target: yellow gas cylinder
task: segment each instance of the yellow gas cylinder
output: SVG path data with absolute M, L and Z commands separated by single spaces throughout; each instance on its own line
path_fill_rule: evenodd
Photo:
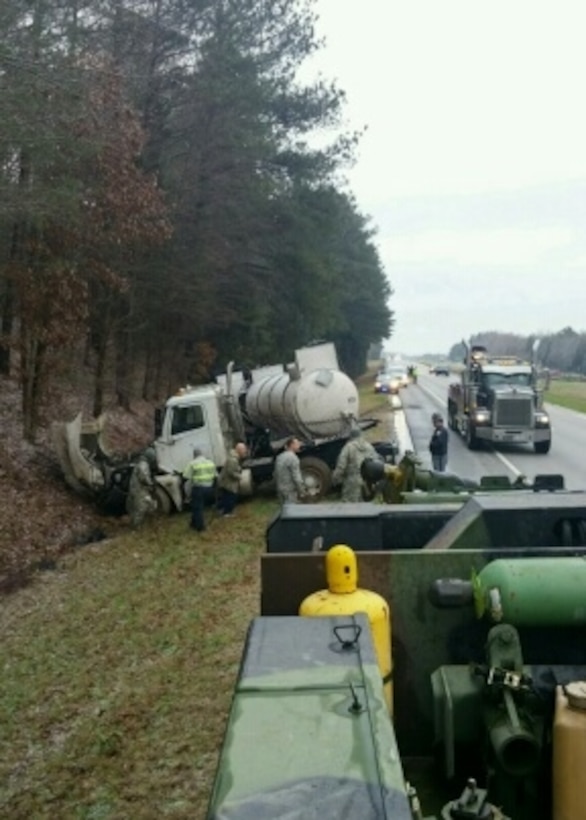
M 353 615 L 359 613 L 365 613 L 369 621 L 378 663 L 384 683 L 384 693 L 388 708 L 391 715 L 393 710 L 391 636 L 391 624 L 390 609 L 384 598 L 374 592 L 358 588 L 358 573 L 356 556 L 353 550 L 345 545 L 337 545 L 330 548 L 326 554 L 326 576 L 328 589 L 318 591 L 305 598 L 299 609 L 299 615 L 313 617 Z
M 565 689 L 561 686 L 556 687 L 556 698 L 553 737 L 553 820 L 586 820 L 586 782 L 584 775 L 586 768 L 586 681 L 579 681 L 568 684 Z

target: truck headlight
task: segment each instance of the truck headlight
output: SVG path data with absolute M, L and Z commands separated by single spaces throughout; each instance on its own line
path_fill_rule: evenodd
M 535 422 L 536 426 L 542 427 L 546 427 L 550 425 L 550 420 L 548 415 L 546 412 L 540 411 L 535 414 Z
M 486 424 L 490 422 L 490 411 L 483 409 L 478 409 L 474 411 L 474 420 L 476 424 Z

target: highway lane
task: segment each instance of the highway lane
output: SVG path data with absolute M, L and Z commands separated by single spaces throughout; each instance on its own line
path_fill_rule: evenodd
M 559 473 L 564 476 L 566 489 L 575 490 L 586 489 L 586 415 L 553 405 L 545 405 L 552 421 L 552 447 L 547 455 L 536 455 L 532 448 L 502 444 L 496 451 L 487 446 L 479 451 L 469 451 L 459 434 L 449 431 L 448 470 L 476 481 L 484 475 L 507 475 L 510 479 L 522 474 L 532 481 L 536 474 Z M 424 374 L 419 376 L 417 385 L 412 385 L 401 390 L 400 397 L 403 410 L 395 410 L 399 431 L 403 422 L 400 417 L 404 412 L 404 420 L 414 448 L 422 460 L 425 467 L 432 467 L 428 446 L 432 430 L 431 413 L 439 410 L 447 421 L 447 387 L 457 377 L 432 376 Z

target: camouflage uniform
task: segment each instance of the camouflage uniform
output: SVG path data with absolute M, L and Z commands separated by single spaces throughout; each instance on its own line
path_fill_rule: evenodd
M 231 516 L 238 500 L 238 492 L 242 475 L 242 469 L 241 460 L 236 449 L 231 449 L 229 452 L 221 472 L 218 484 L 219 491 L 218 502 L 218 509 L 221 514 L 227 516 Z
M 147 514 L 155 511 L 157 506 L 154 496 L 155 483 L 152 476 L 151 467 L 147 456 L 141 456 L 134 468 L 130 480 L 126 506 L 133 527 L 138 527 L 143 523 Z
M 241 461 L 238 454 L 235 449 L 231 449 L 228 454 L 219 479 L 219 487 L 225 489 L 234 494 L 238 493 L 240 481 L 242 476 L 242 468 Z
M 332 478 L 334 486 L 342 484 L 341 500 L 345 502 L 359 502 L 363 500 L 362 493 L 362 479 L 360 470 L 362 463 L 366 458 L 375 459 L 379 458 L 373 446 L 366 440 L 358 436 L 353 438 L 345 444 L 339 455 Z
M 278 496 L 280 503 L 298 503 L 306 490 L 301 472 L 299 457 L 292 450 L 285 450 L 277 456 L 275 463 L 274 476 Z

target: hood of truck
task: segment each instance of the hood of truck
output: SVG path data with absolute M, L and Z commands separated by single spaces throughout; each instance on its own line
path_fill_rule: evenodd
M 508 385 L 496 385 L 489 390 L 497 397 L 516 398 L 514 397 L 523 398 L 528 398 L 532 399 L 534 395 L 534 391 L 530 386 Z
M 76 492 L 87 497 L 93 497 L 103 489 L 105 485 L 104 475 L 96 461 L 97 456 L 107 456 L 107 452 L 102 442 L 104 417 L 82 425 L 82 416 L 80 412 L 72 422 L 54 422 L 51 428 L 51 439 L 61 468 L 67 484 Z

